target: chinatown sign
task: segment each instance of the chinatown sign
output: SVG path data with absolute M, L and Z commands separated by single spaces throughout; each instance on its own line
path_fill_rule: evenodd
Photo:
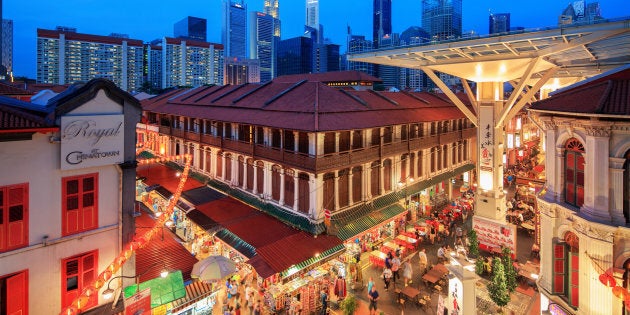
M 124 115 L 97 115 L 93 116 L 65 116 L 61 117 L 61 170 L 75 169 L 114 164 L 118 164 L 124 162 Z

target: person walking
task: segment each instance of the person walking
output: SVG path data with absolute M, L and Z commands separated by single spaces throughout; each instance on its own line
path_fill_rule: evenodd
M 367 285 L 367 291 L 368 293 L 371 292 L 372 287 L 374 286 L 374 282 L 373 277 L 370 277 Z
M 385 285 L 385 291 L 389 291 L 388 290 L 391 280 L 392 276 L 393 276 L 392 272 L 390 268 L 385 267 L 383 271 L 383 278 Z
M 392 260 L 392 265 L 391 270 L 393 274 L 393 278 L 394 284 L 399 278 L 400 280 L 400 276 L 399 272 L 401 264 L 400 258 L 398 256 L 394 256 L 394 257 Z
M 424 275 L 425 272 L 427 267 L 428 262 L 428 258 L 426 254 L 426 248 L 422 248 L 419 252 L 419 256 L 420 272 L 421 275 Z
M 411 281 L 412 275 L 412 267 L 410 262 L 409 259 L 407 259 L 403 262 L 402 266 L 402 270 L 404 282 L 404 285 L 405 287 L 412 283 L 412 279 Z
M 377 291 L 375 286 L 372 286 L 371 290 L 369 291 L 368 296 L 370 302 L 369 305 L 369 313 L 370 315 L 374 315 L 376 314 L 377 306 L 377 302 L 379 298 L 379 295 Z

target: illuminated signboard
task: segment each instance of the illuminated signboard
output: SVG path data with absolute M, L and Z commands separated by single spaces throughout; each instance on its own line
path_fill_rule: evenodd
M 118 164 L 124 162 L 124 115 L 98 115 L 94 116 L 65 116 L 61 117 L 61 170 L 75 169 L 114 164 Z

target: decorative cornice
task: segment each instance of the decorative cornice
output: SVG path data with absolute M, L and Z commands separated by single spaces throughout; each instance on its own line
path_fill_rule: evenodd
M 540 125 L 542 125 L 544 130 L 555 130 L 557 127 L 557 125 L 555 121 L 549 118 L 540 118 Z
M 602 126 L 584 125 L 585 133 L 586 131 L 587 136 L 600 137 L 610 137 L 611 135 L 611 130 L 610 126 Z

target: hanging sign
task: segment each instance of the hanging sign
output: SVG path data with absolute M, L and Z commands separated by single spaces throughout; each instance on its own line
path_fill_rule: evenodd
M 96 115 L 94 116 L 62 116 L 60 129 L 61 137 L 61 169 L 64 170 L 84 168 L 98 166 L 116 164 L 124 162 L 124 115 Z

